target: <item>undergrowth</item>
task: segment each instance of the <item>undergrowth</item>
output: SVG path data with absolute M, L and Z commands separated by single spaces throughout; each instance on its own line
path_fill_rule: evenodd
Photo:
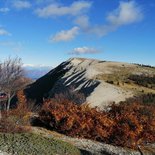
M 80 151 L 75 147 L 67 143 L 51 138 L 43 137 L 39 135 L 30 133 L 14 133 L 16 134 L 8 133 L 0 133 L 0 150 L 4 152 L 10 153 L 15 155 L 54 155 L 58 154 L 63 155 L 80 155 Z
M 130 104 L 126 103 L 120 104 L 118 105 L 114 104 L 110 106 L 110 110 L 106 112 L 104 111 L 99 111 L 95 108 L 91 108 L 86 104 L 80 106 L 75 104 L 70 101 L 66 100 L 59 102 L 59 103 L 52 99 L 50 100 L 46 100 L 39 114 L 40 120 L 46 124 L 46 126 L 61 133 L 65 134 L 69 136 L 76 137 L 86 138 L 115 145 L 120 146 L 132 148 L 136 149 L 139 145 L 143 145 L 146 143 L 150 143 L 155 142 L 155 106 L 152 104 L 144 104 L 136 102 Z
M 18 104 L 16 108 L 14 109 L 10 109 L 9 111 L 5 110 L 2 111 L 2 118 L 0 120 L 0 132 L 5 133 L 20 133 L 27 132 L 30 128 L 30 121 L 29 121 L 31 114 L 31 110 L 30 106 L 28 106 L 26 98 L 22 90 L 17 93 L 18 100 Z
M 64 98 L 59 100 L 54 99 L 50 99 L 44 100 L 44 104 L 39 112 L 39 121 L 41 122 L 48 128 L 72 137 L 86 138 L 119 146 L 132 148 L 137 149 L 139 145 L 143 145 L 146 143 L 155 143 L 155 104 L 152 103 L 154 96 L 151 96 L 151 103 L 144 104 L 144 99 L 129 100 L 125 102 L 121 102 L 120 104 L 114 104 L 108 107 L 109 111 L 100 111 L 96 108 L 92 108 L 87 104 L 78 105 Z M 30 119 L 32 110 L 28 104 L 28 103 L 22 90 L 18 94 L 18 105 L 16 109 L 11 110 L 8 112 L 3 112 L 2 116 L 3 116 L 0 122 L 0 132 L 7 133 L 14 133 L 27 132 L 28 128 L 24 128 L 26 126 L 30 127 L 29 119 Z M 150 101 L 150 98 L 146 101 Z

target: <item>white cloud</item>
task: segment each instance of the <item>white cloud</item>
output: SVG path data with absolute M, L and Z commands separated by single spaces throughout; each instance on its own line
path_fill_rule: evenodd
M 17 9 L 27 9 L 31 7 L 31 6 L 30 2 L 26 1 L 16 0 L 18 1 L 14 1 L 13 4 L 13 6 Z
M 121 27 L 125 25 L 127 25 L 141 21 L 143 18 L 143 14 L 141 8 L 137 5 L 135 1 L 129 1 L 127 2 L 120 2 L 119 7 L 113 11 L 108 14 L 106 18 L 107 22 L 107 23 L 99 25 L 91 25 L 91 23 L 89 21 L 89 17 L 87 16 L 78 17 L 74 22 L 80 26 L 84 32 L 89 33 L 95 34 L 102 37 L 103 36 L 111 32 L 116 30 Z
M 0 27 L 0 36 L 10 36 L 11 35 L 8 31 L 3 28 Z
M 0 8 L 0 12 L 5 13 L 9 12 L 11 10 L 8 8 Z
M 92 3 L 87 1 L 75 1 L 77 2 L 73 2 L 70 6 L 63 6 L 59 4 L 52 4 L 46 7 L 37 9 L 35 12 L 39 17 L 45 17 L 45 18 L 49 17 L 62 16 L 67 15 L 76 16 L 85 12 L 91 7 Z
M 61 41 L 69 41 L 74 39 L 75 37 L 79 32 L 79 28 L 77 27 L 73 27 L 72 29 L 68 30 L 63 30 L 59 32 L 52 37 L 51 36 L 50 41 L 58 42 Z
M 33 67 L 37 65 L 31 64 L 23 64 L 23 67 Z
M 131 1 L 127 2 L 120 2 L 119 8 L 115 10 L 107 16 L 107 20 L 112 24 L 116 26 L 120 26 L 129 24 L 137 22 L 141 20 L 143 16 L 142 14 L 142 10 L 140 8 L 135 2 L 136 1 Z
M 68 54 L 73 54 L 77 55 L 84 54 L 95 54 L 100 52 L 100 51 L 94 48 L 88 47 L 84 47 L 86 46 L 82 47 L 74 48 L 73 51 L 72 51 Z

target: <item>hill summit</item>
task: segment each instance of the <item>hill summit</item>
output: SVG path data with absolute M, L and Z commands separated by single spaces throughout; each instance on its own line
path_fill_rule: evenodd
M 148 78 L 154 76 L 155 76 L 155 68 L 153 67 L 142 65 L 126 63 L 118 62 L 102 61 L 93 59 L 77 58 L 70 58 L 70 59 L 62 63 L 32 84 L 27 87 L 26 91 L 27 97 L 34 99 L 39 103 L 41 103 L 44 97 L 52 97 L 56 94 L 64 93 L 65 90 L 72 88 L 72 92 L 76 91 L 84 94 L 86 102 L 90 104 L 90 106 L 95 107 L 104 108 L 113 102 L 118 103 L 125 100 L 138 94 L 145 93 L 151 93 L 149 92 L 155 93 L 155 90 L 151 84 L 151 87 L 137 84 L 135 80 L 131 76 L 144 76 Z

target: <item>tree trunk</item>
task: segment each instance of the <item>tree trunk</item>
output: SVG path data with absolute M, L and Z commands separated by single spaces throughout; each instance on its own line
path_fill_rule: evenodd
M 15 93 L 12 94 L 8 93 L 8 96 L 7 109 L 5 110 L 9 111 L 12 98 L 14 97 Z
M 9 111 L 10 107 L 11 100 L 11 96 L 12 95 L 8 94 L 8 98 L 7 105 L 7 109 L 5 110 Z
M 0 108 L 0 122 L 2 118 L 1 110 Z

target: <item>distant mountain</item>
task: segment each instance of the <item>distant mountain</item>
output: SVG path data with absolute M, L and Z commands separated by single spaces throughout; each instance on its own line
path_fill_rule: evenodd
M 36 80 L 44 75 L 49 72 L 52 68 L 53 67 L 47 66 L 40 66 L 42 65 L 39 66 L 25 65 L 23 67 L 25 71 L 25 76 L 34 80 Z
M 68 60 L 60 64 L 60 65 L 53 69 L 45 75 L 37 80 L 26 89 L 27 97 L 34 99 L 41 104 L 43 97 L 52 97 L 56 94 L 63 93 L 67 89 L 71 87 L 74 89 L 70 92 L 80 91 L 79 92 L 84 94 L 88 103 L 93 107 L 97 106 L 103 108 L 107 106 L 113 102 L 118 103 L 125 100 L 138 94 L 147 93 L 155 93 L 155 89 L 153 84 L 151 85 L 139 85 L 142 83 L 136 82 L 137 76 L 143 79 L 144 83 L 146 78 L 150 77 L 155 76 L 155 67 L 150 67 L 134 64 L 119 62 L 102 61 L 98 60 L 91 59 L 77 58 L 72 58 Z M 141 75 L 145 76 L 147 77 L 142 77 Z M 136 77 L 132 75 L 137 75 Z

